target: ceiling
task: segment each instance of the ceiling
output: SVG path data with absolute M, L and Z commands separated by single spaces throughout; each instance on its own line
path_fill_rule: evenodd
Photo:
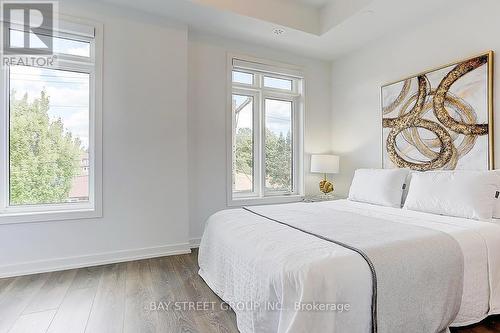
M 399 0 L 229 0 L 96 0 L 103 2 L 126 7 L 183 22 L 189 25 L 190 29 L 255 43 L 319 59 L 332 60 L 348 52 L 373 42 L 392 31 L 399 31 L 413 27 L 441 14 L 446 7 L 449 11 L 469 0 L 421 0 L 417 1 Z M 278 36 L 272 32 L 276 28 L 281 28 L 286 32 Z
M 327 4 L 328 2 L 332 2 L 329 0 L 288 0 L 291 1 L 296 1 L 294 2 L 300 3 L 318 8 L 320 8 Z

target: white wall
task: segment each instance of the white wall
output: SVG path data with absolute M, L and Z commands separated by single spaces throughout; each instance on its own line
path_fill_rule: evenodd
M 431 18 L 423 17 L 419 26 L 402 29 L 342 58 L 335 60 L 332 67 L 332 111 L 333 150 L 341 156 L 341 174 L 336 177 L 339 193 L 347 194 L 354 170 L 361 167 L 382 167 L 382 153 L 380 91 L 382 85 L 434 67 L 473 56 L 491 49 L 500 53 L 500 39 L 498 35 L 500 24 L 498 17 L 500 10 L 500 2 L 495 0 L 477 0 L 475 1 L 462 1 L 456 6 Z M 496 132 L 500 131 L 500 112 L 496 112 Z M 496 85 L 495 91 L 496 101 L 500 98 L 500 85 Z M 497 166 L 500 159 L 500 146 L 497 145 L 496 154 Z M 498 65 L 494 75 L 498 79 Z
M 306 154 L 304 167 L 306 171 L 305 186 L 306 193 L 318 193 L 319 177 L 309 173 L 309 153 L 327 153 L 331 151 L 330 102 L 330 63 L 294 56 L 284 52 L 275 51 L 259 46 L 213 36 L 209 36 L 194 32 L 189 32 L 189 114 L 188 118 L 189 138 L 189 161 L 190 195 L 189 209 L 190 213 L 190 237 L 195 240 L 202 236 L 205 219 L 217 210 L 226 208 L 226 131 L 226 105 L 227 91 L 226 87 L 227 53 L 232 52 L 298 65 L 304 68 L 306 85 L 305 128 L 304 149 Z
M 104 26 L 103 143 L 103 218 L 23 224 L 0 225 L 0 276 L 13 275 L 185 252 L 189 251 L 189 240 L 201 237 L 205 220 L 211 213 L 226 207 L 226 139 L 225 135 L 226 67 L 226 51 L 232 51 L 289 63 L 304 67 L 306 80 L 305 152 L 310 153 L 325 153 L 331 150 L 330 64 L 299 57 L 257 46 L 189 32 L 187 26 L 152 16 L 90 1 L 85 2 L 65 0 L 60 2 L 61 13 L 102 22 Z M 306 188 L 307 192 L 317 192 L 319 177 L 306 175 Z M 309 169 L 309 158 L 305 158 L 305 169 Z
M 9 225 L 0 225 L 0 275 L 26 272 L 124 259 L 136 256 L 147 256 L 188 250 L 187 156 L 187 27 L 179 24 L 172 24 L 118 9 L 86 3 L 70 4 L 64 2 L 59 5 L 63 12 L 104 22 L 103 155 L 103 205 L 104 218 L 96 219 Z

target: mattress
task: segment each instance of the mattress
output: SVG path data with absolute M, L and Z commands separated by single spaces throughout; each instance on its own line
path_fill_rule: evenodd
M 269 271 L 278 270 L 284 275 L 296 278 L 297 290 L 308 293 L 309 300 L 332 297 L 339 299 L 355 300 L 357 306 L 348 313 L 334 313 L 331 317 L 337 332 L 370 332 L 370 313 L 371 283 L 366 265 L 351 251 L 272 222 L 256 227 L 253 220 L 258 219 L 242 209 L 234 209 L 217 213 L 209 219 L 207 230 L 202 239 L 199 258 L 200 274 L 210 287 L 224 300 L 236 306 L 239 300 L 249 299 L 250 291 L 259 289 L 263 279 L 248 279 L 256 274 L 266 274 L 266 270 L 256 273 L 247 271 L 256 260 Z M 345 200 L 290 204 L 295 209 L 314 207 L 321 215 L 333 214 L 337 211 L 350 212 L 369 217 L 428 228 L 446 233 L 455 239 L 463 252 L 464 262 L 464 280 L 461 306 L 452 326 L 463 326 L 478 322 L 491 314 L 500 314 L 500 224 L 482 222 L 354 202 Z M 253 317 L 249 313 L 251 309 L 235 309 L 238 327 L 243 333 L 256 331 Z M 314 331 L 314 315 L 309 323 L 307 319 L 297 327 L 306 327 Z M 269 327 L 279 327 L 279 321 L 284 319 L 277 315 L 269 319 L 277 322 L 269 323 Z M 334 269 L 336 281 L 329 281 Z

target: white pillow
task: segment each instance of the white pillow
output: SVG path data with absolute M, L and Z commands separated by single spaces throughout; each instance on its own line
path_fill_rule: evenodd
M 494 209 L 493 214 L 493 218 L 498 219 L 500 219 L 500 198 L 497 198 L 496 200 Z
M 495 202 L 495 195 L 500 183 L 500 178 L 495 174 L 490 172 L 472 171 L 434 171 L 436 172 L 412 173 L 411 185 L 404 206 L 405 209 L 450 216 L 460 217 L 485 221 L 491 221 Z
M 401 204 L 404 184 L 409 171 L 406 169 L 357 169 L 349 191 L 349 200 L 399 208 L 401 207 Z

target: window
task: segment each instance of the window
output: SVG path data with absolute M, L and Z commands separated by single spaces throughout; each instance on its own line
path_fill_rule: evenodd
M 232 81 L 236 83 L 248 85 L 253 85 L 254 75 L 250 73 L 248 73 L 237 71 L 233 71 L 232 74 Z
M 53 49 L 55 53 L 85 57 L 89 58 L 91 55 L 90 51 L 91 43 L 87 41 L 78 40 L 56 36 L 52 36 L 53 40 Z M 25 32 L 23 31 L 11 29 L 10 34 L 11 41 L 10 42 L 11 46 L 18 47 L 22 47 L 24 42 L 24 38 Z M 30 37 L 30 42 L 33 47 L 42 47 L 43 45 L 41 41 L 36 37 L 34 33 L 28 33 L 29 39 Z
M 292 90 L 293 81 L 288 79 L 284 79 L 266 76 L 264 76 L 264 87 L 269 88 L 280 89 L 290 91 Z
M 97 26 L 89 26 L 78 23 L 71 23 L 72 30 L 64 31 L 64 21 L 53 38 L 53 51 L 57 61 L 44 67 L 35 67 L 27 63 L 12 64 L 1 69 L 0 94 L 1 98 L 0 119 L 0 136 L 6 139 L 0 141 L 0 223 L 26 222 L 93 217 L 100 216 L 101 204 L 101 135 L 100 131 L 101 107 L 101 71 L 100 67 L 101 29 Z M 11 45 L 20 44 L 26 33 L 17 29 L 10 29 Z M 26 32 L 27 38 L 34 38 L 32 33 Z
M 243 204 L 247 202 L 274 202 L 296 200 L 302 193 L 302 147 L 303 79 L 301 73 L 287 67 L 273 66 L 253 61 L 246 61 L 230 57 L 229 67 L 231 80 L 230 107 L 229 112 L 231 119 L 230 161 L 231 175 L 227 175 L 231 185 L 228 197 L 229 204 Z

